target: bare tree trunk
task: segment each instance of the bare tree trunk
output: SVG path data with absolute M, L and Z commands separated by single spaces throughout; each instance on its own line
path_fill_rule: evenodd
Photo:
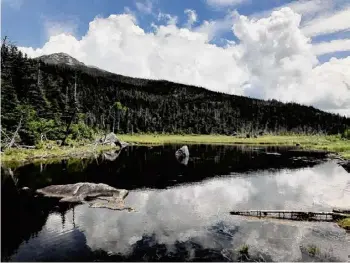
M 74 91 L 74 102 L 76 106 L 77 102 L 77 93 L 76 95 L 77 91 L 77 85 L 76 80 L 76 76 L 75 74 L 75 78 Z
M 116 115 L 115 117 L 115 112 L 114 110 L 113 117 L 113 129 L 112 127 L 113 134 L 115 131 L 115 121 Z
M 66 133 L 61 145 L 65 145 L 65 142 L 69 134 L 69 130 L 72 123 L 76 114 L 76 108 L 75 111 L 73 113 L 72 118 L 71 118 L 66 130 Z
M 120 110 L 117 110 L 117 132 L 119 132 L 120 126 Z
M 19 123 L 15 132 L 8 146 L 8 148 L 11 148 L 15 142 L 15 137 L 16 137 L 21 126 L 23 116 L 21 116 Z

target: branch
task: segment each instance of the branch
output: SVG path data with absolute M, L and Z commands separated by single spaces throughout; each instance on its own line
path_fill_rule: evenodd
M 16 130 L 12 138 L 10 144 L 9 142 L 8 148 L 11 148 L 15 142 L 15 138 L 17 135 L 22 123 L 23 116 L 22 115 Z

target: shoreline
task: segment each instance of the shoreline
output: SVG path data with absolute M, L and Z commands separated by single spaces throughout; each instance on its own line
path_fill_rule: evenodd
M 206 144 L 227 145 L 270 146 L 286 146 L 297 147 L 301 150 L 312 151 L 325 151 L 339 155 L 343 159 L 350 160 L 350 140 L 341 139 L 339 136 L 295 135 L 290 136 L 270 135 L 261 136 L 257 138 L 242 138 L 233 136 L 219 135 L 177 135 L 155 134 L 120 134 L 116 136 L 122 141 L 136 145 L 159 145 L 179 143 L 180 144 Z M 63 147 L 56 147 L 52 149 L 19 149 L 13 148 L 1 153 L 1 163 L 14 162 L 29 162 L 42 159 L 84 157 L 89 156 L 113 149 L 117 150 L 119 147 L 104 145 L 99 145 L 95 147 L 91 144 L 85 144 L 72 147 L 67 146 Z

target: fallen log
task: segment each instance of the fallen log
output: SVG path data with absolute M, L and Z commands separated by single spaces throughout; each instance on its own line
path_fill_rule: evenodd
M 230 214 L 232 215 L 236 215 L 254 217 L 259 217 L 257 218 L 265 217 L 281 219 L 293 220 L 306 221 L 334 221 L 348 217 L 349 216 L 343 213 L 333 212 L 310 212 L 306 211 L 288 210 L 248 210 L 244 211 L 231 211 Z

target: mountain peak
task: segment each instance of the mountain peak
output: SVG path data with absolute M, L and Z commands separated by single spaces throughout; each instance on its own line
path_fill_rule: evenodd
M 55 53 L 48 55 L 44 55 L 37 58 L 45 63 L 50 64 L 64 64 L 72 66 L 85 66 L 85 64 L 79 61 L 73 57 L 67 54 L 68 53 L 58 52 L 60 53 Z

